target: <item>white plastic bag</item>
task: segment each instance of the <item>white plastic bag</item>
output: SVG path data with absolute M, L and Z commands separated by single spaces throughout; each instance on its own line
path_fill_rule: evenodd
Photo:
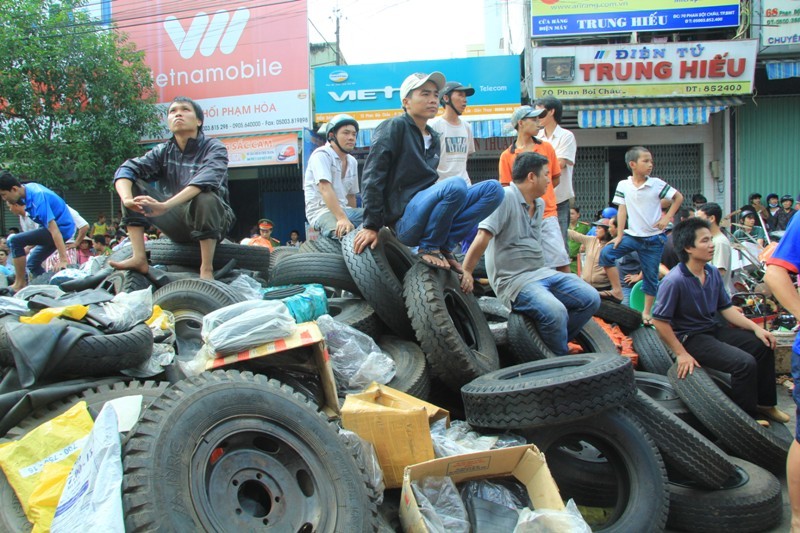
M 250 300 L 245 302 L 234 304 L 210 313 L 204 317 L 201 336 L 208 347 L 219 355 L 233 354 L 278 339 L 291 335 L 295 330 L 297 325 L 285 305 L 279 301 Z
M 117 413 L 113 406 L 107 403 L 101 411 L 82 451 L 69 474 L 51 525 L 51 533 L 83 531 L 125 532 L 124 524 L 121 487 L 122 481 L 122 472 L 121 449 Z
M 247 300 L 261 300 L 263 296 L 261 284 L 249 275 L 241 274 L 230 283 L 230 287 L 238 294 Z
M 114 296 L 110 302 L 101 303 L 100 306 L 103 312 L 109 320 L 108 332 L 121 332 L 128 331 L 136 325 L 144 322 L 152 315 L 153 307 L 152 288 L 148 288 L 128 293 L 120 293 Z
M 564 510 L 543 509 L 535 510 L 524 508 L 521 512 L 514 533 L 591 533 L 591 529 L 581 515 L 574 501 L 570 498 Z
M 411 482 L 411 487 L 428 530 L 432 533 L 470 533 L 470 522 L 461 497 L 451 477 L 427 476 L 420 480 Z

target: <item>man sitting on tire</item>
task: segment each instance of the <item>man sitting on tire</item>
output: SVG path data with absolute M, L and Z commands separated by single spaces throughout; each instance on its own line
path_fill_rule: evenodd
M 175 242 L 198 242 L 201 255 L 200 278 L 213 279 L 213 260 L 217 242 L 224 238 L 235 217 L 228 203 L 228 153 L 223 143 L 216 139 L 205 137 L 202 131 L 204 117 L 202 108 L 188 97 L 176 97 L 169 107 L 167 114 L 168 126 L 173 135 L 172 139 L 158 145 L 141 157 L 128 160 L 119 167 L 114 177 L 114 186 L 121 199 L 124 219 L 132 249 L 132 257 L 126 260 L 109 262 L 113 268 L 147 273 L 148 265 L 145 253 L 144 230 L 150 223 Z
M 549 162 L 547 157 L 532 151 L 518 154 L 512 168 L 512 181 L 506 189 L 503 201 L 497 210 L 479 224 L 478 234 L 466 254 L 463 265 L 462 290 L 467 293 L 473 291 L 473 272 L 479 258 L 487 251 L 486 266 L 491 285 L 500 300 L 514 311 L 528 315 L 535 321 L 541 338 L 556 355 L 568 354 L 568 343 L 591 318 L 600 305 L 600 296 L 593 287 L 573 274 L 567 274 L 546 266 L 542 245 L 542 222 L 544 202 L 541 198 L 549 184 Z
M 731 399 L 746 412 L 757 419 L 765 417 L 781 423 L 789 422 L 789 416 L 776 408 L 774 347 L 776 343 L 774 336 L 734 309 L 718 269 L 710 264 L 714 255 L 714 241 L 708 221 L 698 218 L 690 218 L 679 223 L 673 230 L 674 247 L 682 262 L 667 274 L 659 285 L 653 314 L 655 327 L 662 339 L 677 357 L 677 376 L 682 379 L 701 365 L 731 374 Z M 717 312 L 733 327 L 721 326 L 717 320 Z M 768 425 L 767 421 L 758 421 L 763 425 Z

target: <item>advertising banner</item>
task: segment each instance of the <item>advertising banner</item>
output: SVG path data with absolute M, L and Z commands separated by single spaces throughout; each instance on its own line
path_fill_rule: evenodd
M 761 38 L 761 44 L 765 47 L 776 47 L 796 46 L 800 45 L 800 0 L 762 0 L 763 7 L 762 11 Z M 786 50 L 775 50 L 784 52 Z
M 507 118 L 520 103 L 520 59 L 515 56 L 487 56 L 471 58 L 327 67 L 314 68 L 315 90 L 315 121 L 326 122 L 335 115 L 341 113 L 350 114 L 360 122 L 362 127 L 373 127 L 382 121 L 402 113 L 399 91 L 403 80 L 411 73 L 441 71 L 446 79 L 460 82 L 475 89 L 475 94 L 469 97 L 464 117 L 469 120 Z
M 284 3 L 267 4 L 256 0 L 241 0 L 212 8 L 205 2 L 197 1 L 175 2 L 171 0 L 153 0 L 143 9 L 141 0 L 112 0 L 112 18 L 118 31 L 126 33 L 137 47 L 144 52 L 146 63 L 151 67 L 157 93 L 157 101 L 165 106 L 177 95 L 187 96 L 198 101 L 205 111 L 204 131 L 214 135 L 229 135 L 298 130 L 310 124 L 307 23 L 307 0 Z
M 286 134 L 259 135 L 235 138 L 222 138 L 218 139 L 227 147 L 229 160 L 229 168 L 249 166 L 258 166 L 282 164 L 298 164 L 298 133 L 288 133 Z
M 624 33 L 636 31 L 674 31 L 737 26 L 739 22 L 739 2 L 731 0 L 649 0 L 645 2 L 640 0 L 584 0 L 577 2 L 573 0 L 531 0 L 532 26 L 532 38 L 558 37 L 574 35 L 608 33 Z
M 563 100 L 574 99 L 587 99 L 688 96 L 701 97 L 752 94 L 758 43 L 755 39 L 734 41 L 721 41 L 633 44 L 595 46 L 535 47 L 533 54 L 534 93 L 536 97 L 551 95 Z

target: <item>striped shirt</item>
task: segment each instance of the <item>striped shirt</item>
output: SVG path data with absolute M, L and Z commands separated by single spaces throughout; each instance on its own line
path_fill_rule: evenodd
M 626 180 L 620 181 L 617 185 L 613 201 L 616 205 L 625 205 L 627 212 L 627 225 L 626 234 L 637 237 L 647 237 L 657 235 L 663 232 L 655 226 L 662 216 L 661 205 L 661 199 L 672 199 L 678 191 L 661 179 L 654 177 L 647 177 L 644 183 L 637 187 L 633 182 L 633 178 L 629 176 Z

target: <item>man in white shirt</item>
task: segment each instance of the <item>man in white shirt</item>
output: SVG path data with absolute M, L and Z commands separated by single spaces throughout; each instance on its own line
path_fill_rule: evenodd
M 309 158 L 304 182 L 305 212 L 309 224 L 324 236 L 339 238 L 351 231 L 363 221 L 363 209 L 356 207 L 356 195 L 359 191 L 357 161 L 350 153 L 355 147 L 359 127 L 357 121 L 349 115 L 341 114 L 336 116 L 326 125 L 326 137 L 328 142 L 314 151 Z
M 440 136 L 441 154 L 437 170 L 439 177 L 438 181 L 455 176 L 461 176 L 469 186 L 471 182 L 467 172 L 467 159 L 475 150 L 474 138 L 470 125 L 460 118 L 467 106 L 467 97 L 472 96 L 475 92 L 474 88 L 465 86 L 455 80 L 446 83 L 440 95 L 440 102 L 444 110 L 444 114 L 436 117 L 428 122 L 429 126 Z
M 704 219 L 709 222 L 714 248 L 713 257 L 710 263 L 717 268 L 722 277 L 725 290 L 730 295 L 732 291 L 731 268 L 732 249 L 729 239 L 721 230 L 719 223 L 722 219 L 722 210 L 720 205 L 712 202 L 704 204 L 698 208 L 696 214 L 698 218 Z
M 552 145 L 556 153 L 561 170 L 560 181 L 555 188 L 558 222 L 567 251 L 569 253 L 567 233 L 569 224 L 570 202 L 575 196 L 573 185 L 573 173 L 576 157 L 577 144 L 573 133 L 559 126 L 562 118 L 563 108 L 562 103 L 556 97 L 547 96 L 536 100 L 535 109 L 544 109 L 548 111 L 539 117 L 539 123 L 542 128 L 538 136 Z

